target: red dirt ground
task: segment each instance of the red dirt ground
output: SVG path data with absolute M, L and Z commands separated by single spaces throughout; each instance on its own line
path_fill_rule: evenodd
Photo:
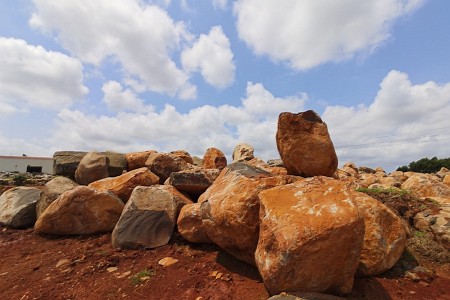
M 92 236 L 58 237 L 41 236 L 34 233 L 33 229 L 19 230 L 8 229 L 0 226 L 0 294 L 2 300 L 13 299 L 175 299 L 223 299 L 266 300 L 269 296 L 256 269 L 233 258 L 213 245 L 197 245 L 188 243 L 176 235 L 168 245 L 151 250 L 125 250 L 113 249 L 110 242 L 110 234 L 96 235 Z M 450 268 L 446 266 L 426 265 L 437 270 L 437 277 L 430 282 L 422 280 L 415 282 L 400 275 L 375 278 L 356 279 L 353 292 L 346 298 L 351 299 L 433 299 L 450 300 Z M 172 257 L 180 261 L 167 267 L 159 265 L 158 261 L 165 257 Z M 146 270 L 147 279 L 140 281 L 136 274 Z

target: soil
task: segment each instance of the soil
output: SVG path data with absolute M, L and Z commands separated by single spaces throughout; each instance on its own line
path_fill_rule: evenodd
M 32 229 L 18 230 L 6 228 L 0 225 L 0 291 L 1 299 L 128 299 L 225 299 L 264 300 L 270 298 L 256 269 L 235 259 L 214 245 L 198 244 L 191 244 L 175 233 L 169 244 L 152 250 L 122 250 L 111 247 L 111 234 L 55 237 L 38 235 Z M 346 299 L 435 299 L 450 300 L 450 261 L 436 259 L 430 251 L 420 252 L 421 247 L 410 243 L 407 250 L 395 267 L 381 276 L 368 278 L 356 278 L 353 292 Z M 380 198 L 394 209 L 404 206 L 402 198 L 390 195 Z M 164 266 L 157 263 L 166 256 L 179 260 L 172 265 Z M 423 266 L 423 273 L 408 274 L 414 267 Z M 409 218 L 410 209 L 406 203 L 406 210 L 402 208 L 404 219 Z

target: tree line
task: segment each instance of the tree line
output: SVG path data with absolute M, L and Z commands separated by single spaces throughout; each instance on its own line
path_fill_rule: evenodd
M 437 172 L 443 167 L 450 169 L 450 158 L 447 158 L 439 159 L 436 157 L 434 157 L 430 159 L 426 157 L 426 158 L 419 159 L 421 160 L 411 162 L 408 166 L 402 166 L 397 168 L 397 171 L 401 171 L 405 172 L 409 171 L 423 173 L 435 173 Z

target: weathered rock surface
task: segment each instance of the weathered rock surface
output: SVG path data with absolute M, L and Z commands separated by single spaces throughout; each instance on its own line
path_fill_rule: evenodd
M 160 179 L 160 183 L 163 184 L 169 177 L 173 172 L 178 172 L 187 169 L 188 167 L 187 163 L 182 159 L 176 155 L 164 153 L 155 153 L 150 155 L 145 164 L 150 170 L 152 172 L 157 175 Z
M 216 179 L 219 176 L 220 170 L 216 169 L 189 169 L 183 171 L 177 172 L 173 172 L 168 179 L 168 184 L 173 186 L 179 191 L 187 193 L 196 197 L 200 196 L 204 192 L 206 191 L 208 187 L 212 185 L 212 184 Z
M 440 204 L 440 210 L 438 213 L 431 216 L 433 221 L 430 224 L 430 228 L 436 239 L 438 241 L 445 247 L 450 251 L 450 197 L 429 197 Z
M 174 155 L 182 159 L 187 163 L 190 164 L 194 164 L 193 158 L 192 157 L 187 151 L 183 150 L 178 150 L 174 151 L 171 151 L 170 154 Z
M 208 148 L 203 158 L 203 168 L 208 169 L 220 169 L 220 170 L 226 167 L 227 165 L 227 160 L 223 152 L 220 150 L 216 148 Z
M 450 187 L 440 181 L 438 177 L 434 175 L 430 174 L 416 174 L 411 176 L 402 184 L 401 188 L 406 190 L 410 190 L 420 197 L 450 197 Z
M 59 175 L 71 178 L 71 179 L 75 179 L 75 172 L 77 168 L 79 163 L 86 153 L 87 152 L 73 151 L 56 151 L 53 156 L 54 162 L 53 171 L 53 175 Z
M 178 217 L 177 221 L 177 225 L 178 231 L 182 237 L 191 242 L 196 243 L 212 243 L 208 237 L 205 231 L 202 223 L 201 210 L 201 204 L 199 203 L 186 204 L 188 205 L 183 206 Z
M 104 155 L 108 158 L 109 162 L 109 166 L 108 170 L 109 176 L 113 177 L 122 175 L 128 169 L 127 165 L 127 161 L 125 157 L 125 154 L 112 151 L 106 151 L 104 152 L 99 152 L 99 153 Z
M 82 158 L 75 172 L 75 181 L 80 184 L 87 185 L 92 182 L 105 178 L 109 177 L 109 171 L 108 173 L 109 164 L 109 160 L 106 155 L 100 154 L 96 152 L 89 152 Z
M 450 175 L 446 175 L 443 180 L 443 183 L 450 187 Z
M 275 166 L 271 166 L 262 160 L 258 158 L 254 158 L 243 162 L 250 165 L 261 169 L 273 174 L 278 175 L 287 175 L 288 172 L 287 171 L 284 167 Z
M 114 247 L 137 249 L 144 249 L 153 248 L 167 244 L 173 232 L 179 212 L 183 206 L 193 202 L 179 192 L 173 186 L 156 185 L 149 187 L 140 186 L 135 188 L 118 221 L 112 234 L 112 242 Z
M 105 178 L 91 183 L 89 186 L 99 191 L 110 191 L 117 195 L 125 204 L 133 191 L 136 186 L 148 186 L 160 183 L 159 182 L 159 177 L 151 172 L 147 167 L 144 167 L 127 172 L 122 175 L 115 177 Z
M 314 111 L 309 110 L 301 113 L 295 114 L 286 112 L 279 115 L 276 139 L 278 150 L 286 168 L 289 174 L 309 177 L 319 175 L 332 176 L 336 170 L 338 162 L 334 147 L 328 132 L 327 126 Z
M 114 194 L 110 192 L 100 191 L 84 186 L 78 186 L 64 193 L 43 212 L 35 224 L 35 231 L 39 233 L 57 235 L 78 235 L 108 232 L 112 231 L 121 213 L 124 206 L 123 202 Z
M 244 161 L 250 160 L 254 158 L 254 148 L 250 145 L 245 143 L 241 143 L 235 146 L 232 156 L 233 162 Z
M 353 277 L 358 267 L 364 236 L 364 221 L 353 201 L 353 190 L 340 181 L 325 177 L 314 177 L 305 179 L 291 184 L 277 187 L 263 191 L 258 195 L 261 201 L 260 218 L 260 235 L 255 255 L 256 263 L 265 285 L 270 294 L 277 294 L 281 292 L 299 291 L 322 292 L 335 294 L 346 293 L 352 291 Z
M 28 187 L 17 187 L 8 190 L 0 196 L 0 223 L 8 227 L 15 228 L 24 228 L 33 226 L 36 221 L 36 204 L 40 196 L 41 190 L 36 188 Z
M 150 155 L 158 152 L 154 150 L 147 150 L 149 151 L 133 152 L 132 152 L 125 154 L 125 158 L 127 162 L 127 167 L 128 171 L 131 171 L 140 168 L 145 167 L 145 163 Z
M 258 195 L 260 191 L 280 185 L 288 183 L 291 177 L 283 176 L 276 176 L 263 170 L 241 162 L 237 162 L 229 165 L 224 169 L 210 188 L 200 196 L 201 210 L 203 222 L 203 226 L 208 237 L 223 249 L 239 259 L 254 265 L 254 254 L 258 240 L 259 224 L 259 200 Z
M 378 275 L 390 269 L 398 261 L 406 246 L 407 236 L 401 219 L 386 206 L 377 200 L 365 194 L 361 193 L 355 192 L 354 200 L 360 213 L 364 217 L 365 230 L 363 247 L 361 251 L 360 262 L 357 273 L 361 276 L 373 276 Z
M 49 205 L 57 199 L 60 195 L 69 190 L 79 185 L 77 183 L 69 178 L 61 176 L 58 176 L 46 183 L 45 188 L 44 188 L 36 205 L 36 211 L 37 219 Z

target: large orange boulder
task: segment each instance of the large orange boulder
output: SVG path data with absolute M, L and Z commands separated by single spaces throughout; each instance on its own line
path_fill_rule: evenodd
M 258 194 L 263 190 L 287 183 L 290 177 L 286 176 L 276 176 L 263 170 L 241 162 L 237 162 L 229 165 L 225 168 L 207 191 L 201 195 L 198 202 L 201 203 L 201 211 L 204 229 L 210 240 L 235 257 L 241 260 L 254 265 L 254 254 L 258 240 L 259 228 L 259 201 Z
M 281 113 L 278 120 L 278 127 L 276 135 L 276 140 L 279 153 L 289 174 L 307 177 L 322 175 L 331 177 L 337 169 L 338 161 L 335 150 L 328 131 L 326 123 L 324 123 L 318 114 L 311 110 L 295 114 L 287 112 Z
M 364 220 L 358 211 L 353 199 L 353 190 L 341 181 L 321 176 L 306 179 L 290 184 L 276 187 L 263 191 L 259 195 L 261 205 L 260 210 L 260 230 L 259 239 L 255 255 L 256 264 L 263 279 L 264 283 L 270 294 L 277 294 L 283 291 L 287 292 L 294 291 L 322 292 L 336 294 L 349 293 L 352 289 L 354 275 L 358 267 L 364 236 Z
M 420 197 L 450 197 L 450 187 L 442 182 L 437 176 L 429 174 L 424 174 L 418 173 L 411 176 L 402 184 L 401 188 L 403 189 L 412 191 L 415 194 Z
M 388 270 L 395 265 L 406 247 L 407 237 L 404 225 L 401 219 L 392 211 L 386 206 L 379 201 L 363 193 L 355 192 L 354 200 L 362 217 L 363 215 L 365 226 L 365 231 L 363 247 L 361 253 L 359 268 L 357 273 L 361 276 L 373 276 L 378 275 Z
M 178 217 L 177 221 L 177 225 L 178 231 L 182 237 L 191 242 L 196 243 L 211 243 L 211 241 L 206 234 L 205 230 L 203 226 L 201 214 L 201 204 L 199 203 L 186 204 L 188 205 L 183 206 Z
M 105 191 L 97 191 L 86 186 L 78 186 L 64 193 L 45 210 L 38 219 L 35 225 L 35 232 L 56 235 L 76 235 L 100 233 L 112 231 L 122 212 L 124 204 L 115 194 Z
M 97 190 L 102 191 L 110 191 L 117 195 L 123 202 L 127 202 L 133 190 L 137 186 L 150 186 L 159 183 L 159 177 L 153 174 L 148 168 L 144 167 L 127 172 L 117 177 L 107 178 L 93 182 L 88 186 Z
M 132 152 L 125 154 L 125 158 L 127 162 L 127 165 L 128 171 L 134 170 L 140 168 L 145 167 L 145 164 L 148 158 L 151 154 L 157 153 L 157 151 L 153 150 L 147 150 L 149 151 Z

